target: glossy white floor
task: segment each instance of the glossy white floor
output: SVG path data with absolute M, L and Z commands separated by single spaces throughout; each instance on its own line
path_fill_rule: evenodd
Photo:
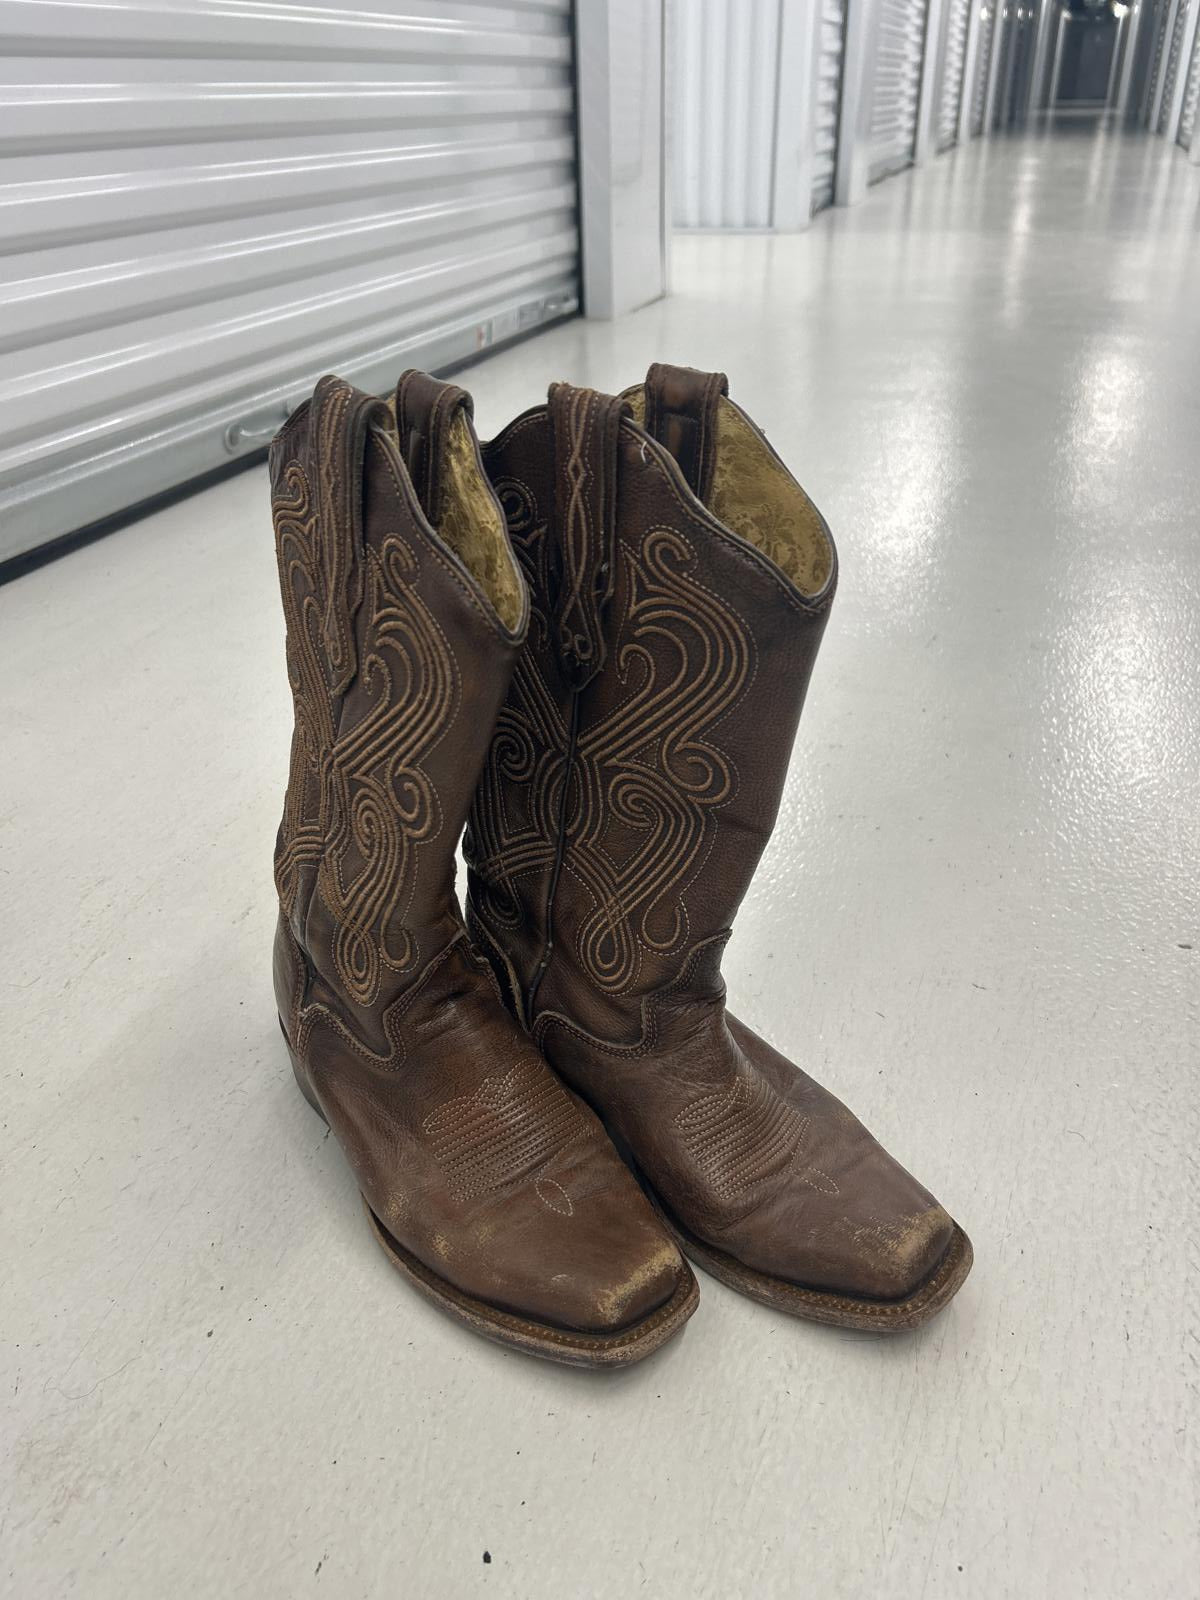
M 1195 1451 L 1196 1197 L 1200 808 L 1200 460 L 1196 378 L 1200 341 L 1200 173 L 1161 142 L 1069 131 L 945 157 L 794 238 L 698 238 L 678 244 L 673 297 L 613 326 L 572 324 L 472 372 L 481 426 L 491 432 L 560 375 L 615 388 L 657 356 L 721 368 L 826 511 L 841 546 L 843 576 L 776 836 L 726 962 L 737 1010 L 836 1088 L 973 1233 L 978 1264 L 950 1313 L 919 1335 L 887 1343 L 785 1321 L 704 1279 L 702 1306 L 683 1338 L 642 1368 L 614 1377 L 581 1376 L 497 1351 L 450 1324 L 406 1289 L 371 1242 L 344 1162 L 294 1088 L 270 998 L 271 850 L 289 735 L 280 617 L 261 468 L 0 590 L 4 943 L 3 1384 L 0 1586 L 20 1600 L 59 1596 L 610 1597 L 1182 1597 L 1196 1595 Z

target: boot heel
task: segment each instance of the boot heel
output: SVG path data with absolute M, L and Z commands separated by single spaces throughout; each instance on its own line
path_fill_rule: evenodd
M 281 1017 L 279 1017 L 279 1025 L 292 1063 L 294 1076 L 298 1087 L 304 1098 L 321 1119 L 328 1126 L 327 1119 L 309 1085 L 306 1076 L 302 1071 L 298 1058 L 292 1048 Z

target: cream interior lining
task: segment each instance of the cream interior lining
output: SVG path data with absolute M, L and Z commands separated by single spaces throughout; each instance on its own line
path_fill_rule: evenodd
M 518 627 L 522 611 L 522 583 L 511 551 L 504 517 L 479 464 L 473 433 L 465 415 L 460 409 L 452 419 L 440 465 L 442 515 L 436 531 L 446 544 L 454 551 L 480 585 L 505 627 L 512 631 Z M 386 402 L 395 429 L 395 393 Z
M 511 631 L 519 625 L 522 607 L 521 585 L 508 541 L 506 525 L 499 506 L 479 467 L 474 442 L 466 417 L 460 410 L 451 423 L 441 465 L 442 477 L 441 491 L 442 517 L 437 532 L 458 555 L 490 599 L 502 622 Z
M 718 400 L 715 463 L 707 507 L 719 520 L 774 561 L 803 594 L 815 597 L 829 579 L 833 559 L 831 542 L 815 506 L 736 405 L 723 396 Z M 624 394 L 639 424 L 645 421 L 645 389 L 638 387 Z

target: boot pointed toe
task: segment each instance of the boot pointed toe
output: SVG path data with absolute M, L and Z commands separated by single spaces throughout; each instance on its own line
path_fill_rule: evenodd
M 671 1302 L 692 1277 L 680 1252 L 609 1143 L 598 1131 L 566 1171 L 556 1167 L 557 1176 L 544 1172 L 524 1194 L 541 1215 L 525 1219 L 516 1232 L 517 1238 L 543 1240 L 537 1253 L 522 1246 L 511 1270 L 519 1273 L 521 1261 L 535 1261 L 535 1272 L 524 1278 L 526 1302 L 549 1322 L 597 1335 L 616 1334 L 637 1325 Z
M 596 1333 L 615 1333 L 643 1321 L 671 1301 L 684 1284 L 689 1272 L 676 1246 L 655 1226 L 649 1225 L 635 1233 L 626 1229 L 626 1237 L 609 1233 L 606 1249 L 597 1252 L 594 1259 L 573 1270 L 575 1325 Z
M 884 1250 L 876 1255 L 872 1270 L 861 1290 L 878 1298 L 898 1300 L 911 1296 L 933 1273 L 948 1251 L 954 1234 L 954 1222 L 939 1204 L 922 1212 L 897 1218 L 881 1226 L 881 1235 L 886 1242 Z
M 937 1204 L 921 1212 L 889 1216 L 864 1224 L 848 1216 L 836 1234 L 842 1244 L 825 1270 L 825 1286 L 835 1292 L 869 1300 L 900 1301 L 911 1297 L 936 1270 L 949 1249 L 954 1233 L 954 1221 Z

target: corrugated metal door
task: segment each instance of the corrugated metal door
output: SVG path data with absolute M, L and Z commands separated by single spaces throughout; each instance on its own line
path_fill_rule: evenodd
M 1187 22 L 1188 0 L 1179 0 L 1176 10 L 1163 68 L 1164 78 L 1157 130 L 1160 135 L 1166 134 L 1169 126 L 1177 74 L 1180 68 L 1181 53 Z
M 1035 28 L 1034 8 L 1011 3 L 1002 9 L 1003 32 L 1000 58 L 997 64 L 997 83 L 992 124 L 993 128 L 1004 128 L 1012 125 L 1019 115 L 1028 86 Z
M 1186 149 L 1191 149 L 1196 127 L 1198 111 L 1200 107 L 1200 28 L 1198 28 L 1194 40 L 1178 135 L 1178 143 Z
M 9 557 L 170 488 L 261 444 L 321 372 L 333 368 L 379 391 L 408 363 L 437 367 L 575 308 L 579 289 L 570 0 L 520 4 L 446 0 L 419 17 L 396 8 L 355 9 L 353 0 L 184 0 L 167 7 L 144 0 L 0 0 L 0 47 L 7 58 L 0 96 L 0 203 L 7 261 L 0 301 L 0 558 Z
M 873 182 L 910 165 L 913 159 L 919 106 L 926 19 L 926 0 L 880 0 L 875 34 L 870 129 L 871 151 L 868 180 Z
M 940 71 L 937 110 L 937 147 L 939 152 L 951 148 L 957 141 L 971 0 L 948 0 L 945 21 L 945 36 Z
M 672 9 L 672 47 L 673 216 L 677 227 L 766 228 L 772 224 L 772 159 L 776 109 L 779 0 L 684 0 Z
M 1151 58 L 1151 68 L 1147 86 L 1145 106 L 1146 120 L 1148 127 L 1154 114 L 1158 82 L 1163 68 L 1166 51 L 1168 31 L 1170 27 L 1173 8 L 1172 0 L 1161 0 L 1161 6 L 1156 22 L 1156 29 Z
M 995 7 L 999 0 L 982 0 L 979 18 L 979 37 L 977 46 L 974 81 L 971 87 L 971 114 L 970 125 L 972 137 L 982 133 L 986 110 L 988 86 L 995 31 Z
M 819 10 L 814 109 L 811 209 L 814 213 L 832 204 L 836 167 L 846 12 L 845 0 L 818 0 Z

